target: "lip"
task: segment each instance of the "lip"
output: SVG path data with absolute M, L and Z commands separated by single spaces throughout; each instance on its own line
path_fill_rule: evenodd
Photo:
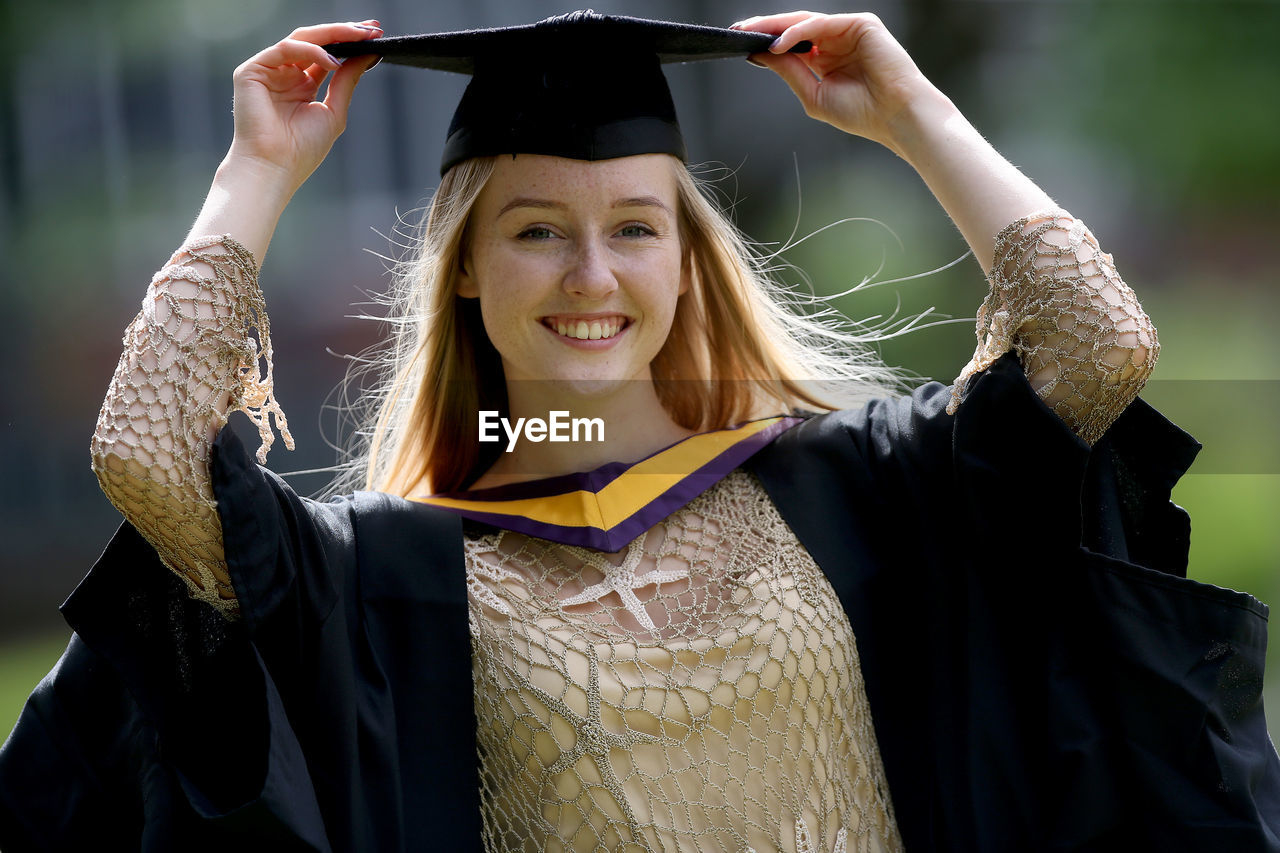
M 612 312 L 600 312 L 591 314 L 560 314 L 548 315 L 540 318 L 540 325 L 559 341 L 573 348 L 590 351 L 596 351 L 610 348 L 616 344 L 630 328 L 634 321 L 628 316 Z M 583 325 L 589 327 L 596 323 L 603 327 L 602 331 L 606 330 L 610 324 L 616 324 L 620 327 L 611 337 L 594 339 L 572 337 L 560 334 L 558 326 Z

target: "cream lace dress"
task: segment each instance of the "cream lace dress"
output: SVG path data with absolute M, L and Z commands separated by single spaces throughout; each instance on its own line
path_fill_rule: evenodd
M 468 538 L 466 548 L 486 841 L 489 850 L 888 851 L 901 850 L 848 619 L 827 580 L 780 517 L 755 477 L 739 469 L 629 545 L 620 555 L 606 555 L 503 531 Z
M 736 471 L 613 556 L 504 532 L 474 531 L 466 543 L 485 841 L 489 850 L 893 851 L 901 849 L 849 622 L 828 583 L 750 474 Z M 228 237 L 211 237 L 184 246 L 154 278 L 141 311 L 125 334 L 125 350 L 102 409 L 93 443 L 94 467 L 105 492 L 198 597 L 233 618 L 237 613 L 208 472 L 210 440 L 232 409 L 245 409 L 269 440 L 268 418 L 284 426 L 271 389 L 269 340 L 254 258 Z M 1041 397 L 1086 441 L 1095 441 L 1138 393 L 1159 353 L 1153 326 L 1084 225 L 1060 210 L 1015 221 L 998 236 L 990 293 L 978 314 L 978 350 L 956 384 L 954 406 L 960 404 L 967 379 L 1013 348 Z

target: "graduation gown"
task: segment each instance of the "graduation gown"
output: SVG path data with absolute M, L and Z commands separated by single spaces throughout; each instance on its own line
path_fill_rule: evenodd
M 1183 850 L 1280 851 L 1280 762 L 1267 734 L 1261 699 L 1267 608 L 1254 598 L 1185 578 L 1189 520 L 1168 494 L 1199 448 L 1195 441 L 1137 400 L 1091 450 L 1037 398 L 1011 355 L 975 379 L 956 417 L 944 413 L 950 390 L 931 382 L 908 397 L 812 418 L 782 434 L 746 462 L 829 579 L 850 617 L 899 828 L 908 851 Z M 301 499 L 253 460 L 226 430 L 214 446 L 213 473 L 227 554 L 244 617 L 232 625 L 192 600 L 133 529 L 125 525 L 62 610 L 76 632 L 60 664 L 37 688 L 0 755 L 0 850 L 96 849 L 118 841 L 123 849 L 480 850 L 480 816 L 461 519 L 435 508 L 374 493 L 319 504 Z

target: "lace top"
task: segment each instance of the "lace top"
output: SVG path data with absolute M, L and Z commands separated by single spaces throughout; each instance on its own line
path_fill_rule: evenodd
M 969 379 L 1011 350 L 1016 352 L 1032 385 L 1053 411 L 1087 443 L 1095 443 L 1137 395 L 1154 367 L 1159 350 L 1154 327 L 1130 287 L 1121 280 L 1111 256 L 1102 252 L 1096 239 L 1083 223 L 1063 211 L 1049 211 L 1014 222 L 997 235 L 990 290 L 977 315 L 978 348 L 953 385 L 953 401 L 948 411 L 954 414 Z
M 787 527 L 755 478 L 739 469 L 633 543 L 620 555 L 607 555 L 502 531 L 468 537 L 466 551 L 486 850 L 534 850 L 851 851 L 901 851 L 849 621 L 823 573 Z

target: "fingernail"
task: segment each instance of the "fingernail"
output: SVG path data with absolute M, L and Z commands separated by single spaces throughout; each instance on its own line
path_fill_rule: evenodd
M 382 61 L 383 57 L 381 56 L 377 56 L 374 62 L 369 66 L 369 70 L 378 65 Z
M 781 36 L 779 36 L 771 43 L 769 47 L 769 51 L 773 52 L 777 51 L 778 47 L 782 40 Z
M 748 57 L 746 61 L 750 64 L 756 67 L 761 68 L 767 68 L 768 66 L 761 62 L 750 57 Z
M 378 27 L 368 25 L 360 24 L 352 24 L 354 27 L 371 32 L 375 32 L 380 31 Z
M 327 52 L 326 51 L 326 56 L 337 65 L 342 65 L 342 60 L 338 58 Z
M 745 22 L 741 20 L 735 22 L 729 26 L 730 29 L 734 29 L 739 27 Z

